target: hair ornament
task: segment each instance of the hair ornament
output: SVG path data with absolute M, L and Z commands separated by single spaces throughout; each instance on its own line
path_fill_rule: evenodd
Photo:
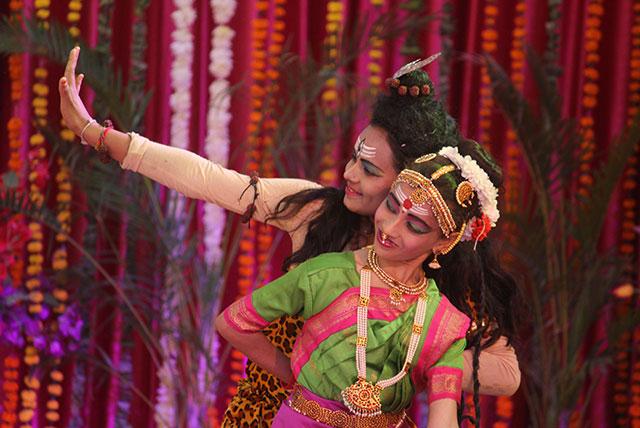
M 434 159 L 437 155 L 436 153 L 428 153 L 430 154 L 426 154 L 419 157 L 413 162 L 417 163 L 422 163 L 430 161 Z
M 420 59 L 416 60 L 404 65 L 393 74 L 392 79 L 398 79 L 398 78 L 415 70 L 420 69 L 428 65 L 433 62 L 440 57 L 441 53 L 439 52 L 425 59 Z
M 468 208 L 471 204 L 471 200 L 473 199 L 474 193 L 473 187 L 469 181 L 463 181 L 457 186 L 455 196 L 456 194 L 456 200 L 461 207 Z
M 410 169 L 403 169 L 396 179 L 396 183 L 405 183 L 411 187 L 412 191 L 408 198 L 412 205 L 422 205 L 427 203 L 431 209 L 444 235 L 448 238 L 450 234 L 456 231 L 457 227 L 450 210 L 441 194 L 431 179 L 427 178 L 420 173 Z M 407 210 L 411 207 L 405 207 Z
M 483 241 L 487 237 L 489 232 L 492 228 L 490 219 L 484 213 L 480 218 L 474 217 L 470 220 L 469 225 L 464 232 L 461 241 L 474 241 L 474 249 L 475 251 L 478 242 Z
M 431 174 L 431 180 L 434 181 L 438 179 L 442 176 L 456 170 L 456 167 L 453 165 L 446 165 L 441 167 Z
M 396 78 L 387 78 L 385 81 L 386 86 L 397 88 L 400 86 L 400 80 Z
M 438 154 L 445 157 L 458 167 L 463 178 L 471 183 L 471 185 L 478 196 L 481 210 L 489 219 L 493 228 L 500 216 L 497 204 L 498 190 L 490 180 L 486 172 L 479 166 L 477 162 L 468 155 L 462 156 L 459 152 L 457 147 L 446 146 L 442 148 Z

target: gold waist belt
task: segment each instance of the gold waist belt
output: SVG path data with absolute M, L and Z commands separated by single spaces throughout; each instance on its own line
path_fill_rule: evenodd
M 374 416 L 357 416 L 341 410 L 332 410 L 322 407 L 317 401 L 306 399 L 297 387 L 288 401 L 289 406 L 295 411 L 316 421 L 337 428 L 373 428 L 392 427 L 398 425 L 403 419 L 406 413 L 384 413 Z

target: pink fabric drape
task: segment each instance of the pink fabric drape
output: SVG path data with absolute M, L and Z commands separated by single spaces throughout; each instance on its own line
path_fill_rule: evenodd
M 474 0 L 468 1 L 424 0 L 424 8 L 438 14 L 446 4 L 453 4 L 456 27 L 452 42 L 456 52 L 450 69 L 448 104 L 463 133 L 472 139 L 479 137 L 480 81 L 480 66 L 467 57 L 481 52 L 485 8 L 489 3 L 498 6 L 496 29 L 498 33 L 496 58 L 508 71 L 516 2 L 504 0 Z M 591 113 L 595 120 L 595 140 L 600 148 L 606 147 L 626 123 L 628 107 L 638 104 L 637 94 L 629 92 L 632 29 L 637 28 L 637 0 L 604 1 L 599 52 L 597 104 Z M 147 26 L 146 86 L 154 92 L 144 120 L 144 134 L 155 140 L 166 143 L 169 138 L 170 110 L 169 106 L 171 57 L 169 46 L 172 23 L 173 2 L 169 0 L 153 0 L 142 18 Z M 564 69 L 560 81 L 563 115 L 578 117 L 585 113 L 582 104 L 585 61 L 584 32 L 589 0 L 568 0 L 561 3 L 559 65 Z M 228 165 L 243 172 L 245 159 L 237 150 L 246 139 L 248 118 L 251 107 L 249 94 L 252 20 L 256 15 L 257 1 L 238 1 L 236 13 L 230 25 L 236 33 L 233 47 L 234 63 L 231 85 L 241 85 L 232 97 L 231 150 L 235 155 Z M 94 310 L 91 323 L 93 350 L 107 353 L 115 365 L 129 352 L 133 367 L 133 386 L 153 402 L 158 384 L 155 367 L 141 337 L 135 334 L 133 348 L 127 351 L 121 347 L 122 315 L 117 309 L 107 310 Z M 71 415 L 70 390 L 76 368 L 74 361 L 65 361 L 64 401 L 59 426 L 67 426 L 72 418 L 87 427 L 114 427 L 121 385 L 113 374 L 94 366 L 86 366 L 85 405 L 81 414 Z M 208 69 L 211 30 L 213 26 L 209 1 L 198 0 L 193 3 L 198 15 L 193 28 L 195 38 L 190 135 L 190 149 L 203 155 L 208 97 L 207 89 L 211 80 Z M 324 38 L 327 0 L 287 0 L 285 34 L 291 39 L 291 49 L 302 56 L 318 54 Z M 125 81 L 129 78 L 132 32 L 135 24 L 133 0 L 115 2 L 112 24 L 114 64 L 122 69 Z M 7 150 L 6 123 L 16 107 L 28 125 L 29 99 L 15 107 L 10 104 L 6 59 L 0 59 L 0 173 L 6 170 Z M 610 377 L 597 385 L 587 419 L 595 426 L 615 426 L 612 400 L 614 379 Z M 525 16 L 526 42 L 539 50 L 546 44 L 545 24 L 548 19 L 548 7 L 539 1 L 527 0 Z M 620 233 L 622 194 L 616 193 L 607 221 L 603 247 L 617 246 Z M 81 35 L 95 45 L 97 37 L 98 0 L 83 0 Z M 127 419 L 132 427 L 154 427 L 153 410 L 134 393 Z M 497 113 L 492 116 L 491 133 L 493 154 L 504 159 L 508 151 L 507 124 Z M 442 42 L 437 21 L 428 25 L 418 38 L 424 57 L 439 50 Z M 360 17 L 376 9 L 366 0 L 341 0 L 348 17 L 344 21 L 352 24 Z M 384 77 L 388 76 L 399 66 L 409 60 L 399 52 L 402 42 L 398 40 L 387 44 Z M 56 86 L 61 67 L 50 66 L 50 107 L 52 118 L 58 121 Z M 237 265 L 230 272 L 221 301 L 224 307 L 236 297 Z M 522 426 L 527 419 L 524 399 L 517 394 L 511 426 Z M 484 399 L 483 404 L 483 426 L 491 426 L 495 418 L 495 399 Z M 223 412 L 228 397 L 227 388 L 234 383 L 224 378 L 219 385 L 219 415 Z M 52 15 L 64 22 L 68 2 L 52 2 Z M 272 271 L 273 275 L 279 275 L 279 263 L 288 251 L 288 243 L 281 243 Z M 122 234 L 127 220 L 113 219 L 114 237 Z M 364 74 L 360 84 L 366 84 L 366 60 L 361 58 L 353 65 Z M 381 11 L 406 3 L 400 0 L 387 0 Z M 84 225 L 78 221 L 73 228 L 73 235 L 81 237 Z M 191 226 L 193 234 L 202 233 L 202 223 L 198 221 Z M 439 63 L 428 71 L 437 83 Z M 341 141 L 338 153 L 344 153 L 352 141 Z M 526 79 L 524 93 L 533 94 L 531 79 Z M 40 412 L 35 426 L 45 426 L 44 412 Z M 636 352 L 628 354 L 629 368 L 637 361 Z M 136 257 L 144 257 L 148 249 L 141 243 Z M 1 2 L 0 15 L 8 14 L 7 2 Z M 233 217 L 228 223 L 237 231 L 241 227 Z M 122 266 L 110 266 L 111 273 L 121 273 Z M 602 335 L 602 328 L 595 328 L 594 339 Z M 82 196 L 77 192 L 73 195 L 82 207 Z M 25 74 L 25 88 L 29 87 L 30 72 Z M 638 259 L 638 242 L 635 238 L 635 263 Z M 358 122 L 358 129 L 367 122 L 364 116 Z M 198 203 L 198 212 L 202 214 L 202 204 Z M 25 145 L 29 134 L 24 132 Z M 41 410 L 47 403 L 40 401 Z

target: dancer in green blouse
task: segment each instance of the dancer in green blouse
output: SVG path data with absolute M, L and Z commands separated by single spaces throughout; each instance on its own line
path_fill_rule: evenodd
M 230 343 L 285 382 L 296 384 L 289 399 L 277 414 L 272 426 L 340 427 L 345 426 L 409 426 L 404 413 L 416 391 L 427 390 L 429 399 L 429 426 L 457 427 L 456 407 L 461 391 L 463 353 L 469 318 L 457 309 L 440 293 L 437 284 L 424 273 L 439 270 L 438 256 L 445 255 L 459 245 L 472 252 L 476 241 L 485 237 L 498 219 L 497 192 L 488 175 L 471 156 L 462 156 L 455 147 L 444 147 L 439 153 L 423 156 L 401 172 L 386 199 L 377 210 L 374 217 L 375 239 L 373 246 L 347 253 L 331 253 L 308 260 L 283 276 L 230 306 L 217 320 L 218 330 Z M 285 314 L 301 314 L 306 320 L 290 359 L 271 345 L 260 332 L 272 320 Z

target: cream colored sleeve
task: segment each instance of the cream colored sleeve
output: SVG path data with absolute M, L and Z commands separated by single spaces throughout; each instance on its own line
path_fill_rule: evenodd
M 521 375 L 515 349 L 511 346 L 507 346 L 507 338 L 502 336 L 493 344 L 480 352 L 478 377 L 480 384 L 479 393 L 496 396 L 509 396 L 514 394 L 517 390 L 520 384 Z M 473 392 L 472 364 L 473 360 L 473 349 L 464 350 L 463 357 L 463 374 L 462 387 L 465 392 L 469 393 Z
M 131 139 L 128 152 L 121 164 L 121 168 L 139 173 L 188 197 L 209 202 L 235 213 L 242 214 L 253 200 L 254 192 L 252 187 L 248 189 L 250 177 L 233 170 L 227 169 L 192 152 L 153 142 L 146 138 L 135 133 L 130 133 Z M 306 189 L 319 188 L 319 184 L 307 180 L 279 178 L 260 178 L 257 186 L 258 194 L 256 201 L 256 209 L 253 218 L 262 223 L 275 209 L 279 201 L 284 197 Z M 285 221 L 269 223 L 288 232 L 300 225 L 300 219 L 295 216 Z

